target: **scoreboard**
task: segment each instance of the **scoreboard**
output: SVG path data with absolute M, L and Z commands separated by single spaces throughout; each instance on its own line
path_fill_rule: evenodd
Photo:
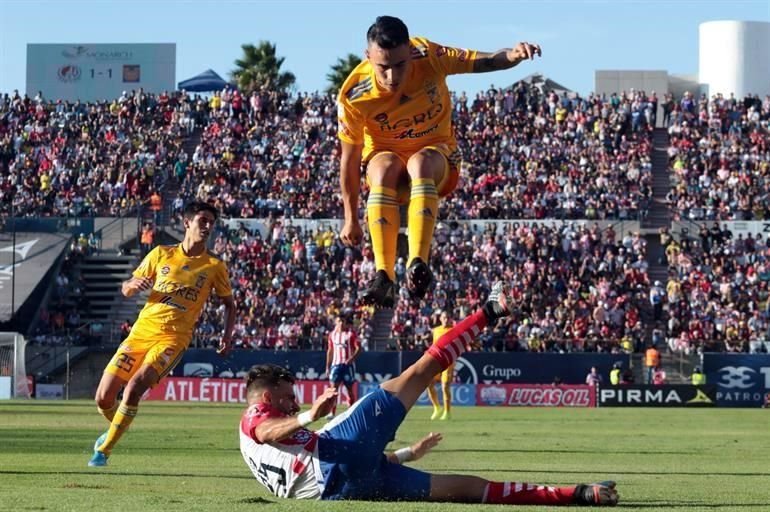
M 176 47 L 175 43 L 142 43 L 138 44 L 27 44 L 26 93 L 33 98 L 40 90 L 46 100 L 54 99 L 90 101 L 111 100 L 120 96 L 122 92 L 142 88 L 147 92 L 157 93 L 175 90 Z

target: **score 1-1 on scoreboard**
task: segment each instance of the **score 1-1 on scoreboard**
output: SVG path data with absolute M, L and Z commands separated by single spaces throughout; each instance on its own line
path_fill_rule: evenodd
M 27 44 L 27 57 L 26 93 L 33 98 L 40 90 L 46 100 L 89 101 L 114 100 L 124 92 L 143 88 L 145 92 L 156 93 L 175 90 L 176 48 L 175 43 L 138 43 L 134 44 Z

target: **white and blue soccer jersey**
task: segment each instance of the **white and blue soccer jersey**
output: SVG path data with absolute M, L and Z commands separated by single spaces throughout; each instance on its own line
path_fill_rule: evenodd
M 422 501 L 430 494 L 430 474 L 399 464 L 389 463 L 384 453 L 385 448 L 393 439 L 406 414 L 406 409 L 398 399 L 384 390 L 376 390 L 359 400 L 349 409 L 315 433 L 302 427 L 290 437 L 279 442 L 261 443 L 255 438 L 254 429 L 262 420 L 287 416 L 267 404 L 254 404 L 246 410 L 241 420 L 240 445 L 243 458 L 256 478 L 276 496 L 288 498 L 337 500 L 350 499 L 380 501 Z

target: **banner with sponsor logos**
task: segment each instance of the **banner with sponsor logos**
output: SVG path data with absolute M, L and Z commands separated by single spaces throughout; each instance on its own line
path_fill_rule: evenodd
M 716 387 L 712 385 L 697 386 L 689 385 L 622 385 L 618 386 L 599 386 L 597 403 L 599 407 L 712 407 L 716 405 Z
M 585 384 L 585 377 L 594 365 L 605 380 L 609 380 L 609 372 L 616 361 L 628 368 L 629 356 L 625 354 L 585 353 L 556 354 L 552 353 L 507 352 L 501 353 L 471 352 L 461 355 L 455 367 L 455 383 L 468 384 L 516 383 L 549 384 L 558 376 L 563 384 Z M 321 351 L 293 351 L 287 352 L 235 350 L 226 358 L 219 357 L 213 350 L 201 349 L 189 349 L 172 375 L 190 377 L 220 377 L 224 378 L 241 377 L 255 364 L 273 363 L 289 368 L 298 380 L 327 380 L 325 372 L 326 353 Z M 356 376 L 359 381 L 382 382 L 398 375 L 421 356 L 422 352 L 364 352 L 355 360 Z
M 450 385 L 450 392 L 452 400 L 452 406 L 472 406 L 476 405 L 476 386 L 471 384 L 456 384 L 454 383 Z M 359 398 L 379 388 L 379 384 L 371 382 L 363 382 L 358 385 L 360 393 Z M 421 394 L 415 405 L 431 405 L 428 395 L 427 390 Z M 443 391 L 440 385 L 436 384 L 435 387 L 439 399 L 443 404 Z
M 476 386 L 477 397 L 476 399 L 477 405 L 486 406 L 521 406 L 544 407 L 596 407 L 596 401 L 595 389 L 587 385 L 561 385 L 557 386 L 524 384 L 482 384 Z
M 704 353 L 703 358 L 703 370 L 706 375 L 708 383 L 716 386 L 716 397 L 718 405 L 733 407 L 761 407 L 770 393 L 770 355 L 762 354 L 746 354 Z
M 328 380 L 325 370 L 326 352 L 320 351 L 285 351 L 234 350 L 225 358 L 218 356 L 215 351 L 207 349 L 190 349 L 184 355 L 182 360 L 173 371 L 174 376 L 199 377 L 242 378 L 252 366 L 259 364 L 275 364 L 289 369 L 298 380 Z M 356 360 L 355 365 L 357 381 L 383 382 L 400 374 L 405 353 L 397 352 L 362 352 Z M 411 355 L 408 359 L 410 364 L 418 357 Z
M 169 377 L 163 380 L 155 387 L 147 392 L 142 399 L 149 400 L 209 402 L 246 403 L 245 379 L 201 378 Z M 299 403 L 303 405 L 309 405 L 328 387 L 328 383 L 324 381 L 311 381 L 301 380 L 294 383 L 294 391 Z M 344 387 L 340 390 L 339 403 L 346 402 L 348 398 L 347 391 Z M 353 385 L 356 393 L 357 383 Z

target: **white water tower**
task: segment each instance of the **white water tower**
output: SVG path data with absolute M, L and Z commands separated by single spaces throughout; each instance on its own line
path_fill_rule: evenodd
M 712 21 L 699 24 L 699 81 L 710 96 L 720 92 L 727 97 L 733 92 L 738 100 L 749 94 L 757 94 L 762 98 L 770 93 L 770 22 L 740 21 Z

